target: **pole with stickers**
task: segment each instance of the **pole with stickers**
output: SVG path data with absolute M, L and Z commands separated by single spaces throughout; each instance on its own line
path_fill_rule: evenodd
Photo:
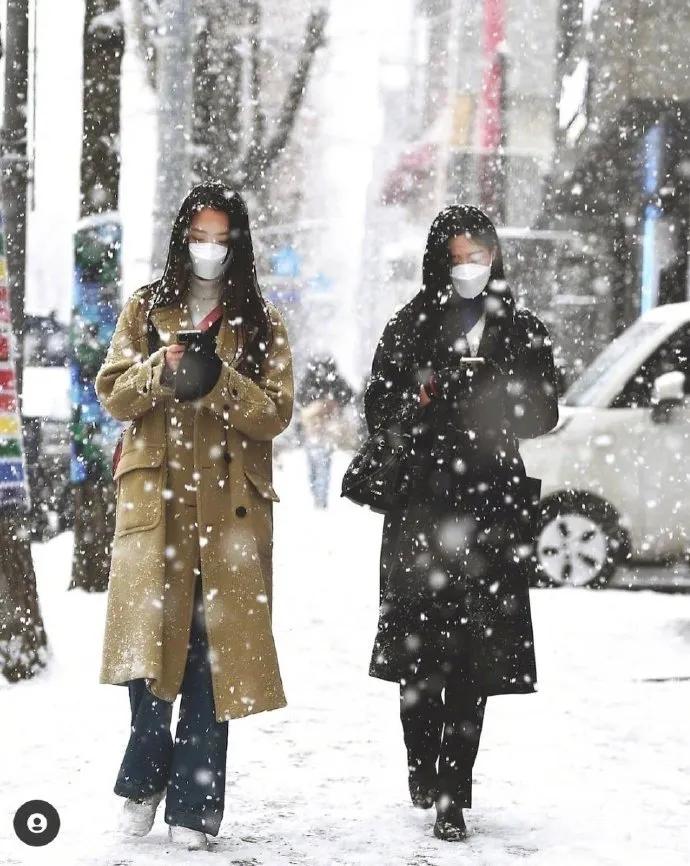
M 19 403 L 15 362 L 12 349 L 13 341 L 5 237 L 4 217 L 0 212 L 0 509 L 13 508 L 28 512 L 30 502 Z
M 70 370 L 72 413 L 71 438 L 71 478 L 75 499 L 75 529 L 71 589 L 79 587 L 88 591 L 103 591 L 107 590 L 110 559 L 110 546 L 114 529 L 114 487 L 111 475 L 112 454 L 122 426 L 102 410 L 95 391 L 95 377 L 105 358 L 110 340 L 114 332 L 120 307 L 121 259 L 122 231 L 118 213 L 107 212 L 85 217 L 78 223 L 74 236 L 73 306 L 70 331 L 71 363 Z

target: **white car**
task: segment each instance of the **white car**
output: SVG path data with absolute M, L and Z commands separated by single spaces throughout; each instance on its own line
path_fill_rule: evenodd
M 660 306 L 643 315 L 604 350 L 564 394 L 557 428 L 542 437 L 521 441 L 520 449 L 528 474 L 542 478 L 542 510 L 536 546 L 541 578 L 552 585 L 604 585 L 624 558 L 658 562 L 687 558 L 690 548 L 690 302 Z

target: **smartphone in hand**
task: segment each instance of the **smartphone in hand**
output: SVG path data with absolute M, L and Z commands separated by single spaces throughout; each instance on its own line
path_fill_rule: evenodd
M 202 333 L 199 329 L 189 329 L 177 332 L 176 337 L 176 342 L 185 346 L 188 347 L 195 343 L 198 343 Z
M 185 346 L 186 353 L 199 354 L 201 355 L 210 353 L 210 349 L 206 344 L 204 338 L 204 332 L 197 329 L 190 329 L 188 330 L 182 330 L 177 333 L 176 338 L 177 342 Z

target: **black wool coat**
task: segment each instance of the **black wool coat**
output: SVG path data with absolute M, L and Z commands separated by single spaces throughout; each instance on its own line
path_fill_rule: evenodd
M 538 436 L 552 429 L 558 421 L 557 385 L 550 339 L 544 324 L 529 310 L 517 307 L 509 288 L 490 285 L 484 290 L 486 319 L 477 355 L 486 358 L 486 364 L 470 373 L 462 369 L 458 357 L 470 355 L 453 290 L 431 294 L 423 289 L 389 321 L 377 346 L 364 402 L 369 432 L 405 421 L 412 430 L 412 444 L 405 468 L 411 479 L 407 504 L 385 515 L 381 550 L 379 623 L 370 663 L 370 675 L 399 682 L 461 667 L 486 695 L 535 691 L 536 667 L 528 586 L 534 540 L 534 481 L 527 478 L 517 439 Z M 417 395 L 432 371 L 441 372 L 442 393 L 423 408 Z

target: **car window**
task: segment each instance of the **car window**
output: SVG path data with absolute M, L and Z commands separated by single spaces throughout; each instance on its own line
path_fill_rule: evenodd
M 651 397 L 654 380 L 665 372 L 679 371 L 685 374 L 685 394 L 690 393 L 690 325 L 685 324 L 670 335 L 649 357 L 638 369 L 611 404 L 612 408 L 649 407 L 651 403 Z
M 663 327 L 663 323 L 639 319 L 636 323 L 627 329 L 603 350 L 572 385 L 565 394 L 563 402 L 568 406 L 586 406 L 595 405 L 600 394 L 608 391 L 610 378 L 617 375 L 616 365 L 631 349 L 652 335 L 659 327 Z

